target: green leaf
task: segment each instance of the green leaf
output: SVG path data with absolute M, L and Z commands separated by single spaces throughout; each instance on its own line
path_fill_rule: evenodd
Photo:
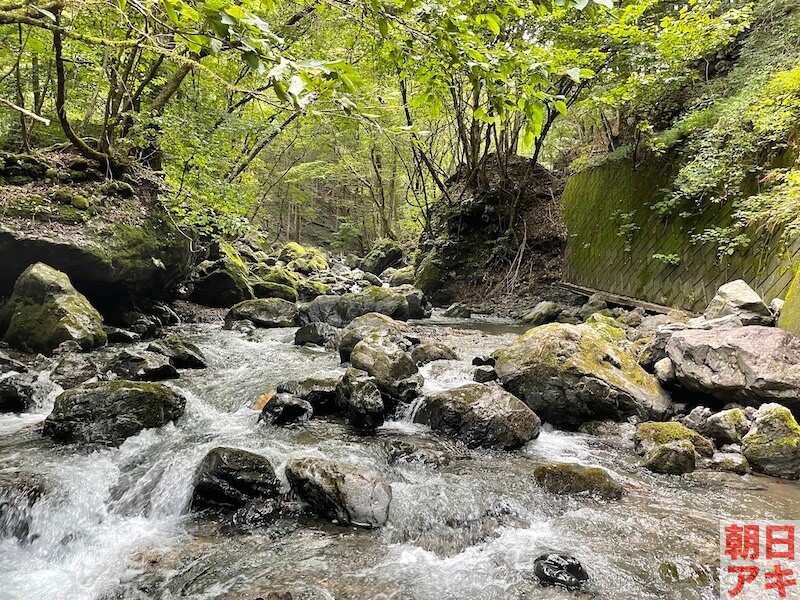
M 257 53 L 253 51 L 249 51 L 242 54 L 242 57 L 245 63 L 250 69 L 254 71 L 258 71 L 260 64 L 260 59 Z
M 501 20 L 496 14 L 488 13 L 484 15 L 487 27 L 496 35 L 500 34 L 501 26 Z
M 162 5 L 165 12 L 170 21 L 171 21 L 175 24 L 179 24 L 179 18 L 176 11 L 174 6 L 172 0 L 163 0 Z
M 565 115 L 567 114 L 567 106 L 565 102 L 561 100 L 558 100 L 554 102 L 554 107 L 560 114 Z

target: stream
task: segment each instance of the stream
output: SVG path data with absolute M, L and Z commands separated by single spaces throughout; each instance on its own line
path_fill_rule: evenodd
M 637 466 L 637 457 L 596 437 L 544 428 L 540 436 L 516 452 L 468 451 L 412 423 L 408 414 L 388 422 L 372 436 L 356 435 L 339 419 L 314 419 L 300 427 L 280 428 L 256 424 L 258 414 L 250 408 L 256 398 L 283 380 L 343 373 L 337 353 L 293 346 L 294 329 L 263 329 L 250 333 L 222 330 L 220 324 L 192 324 L 170 328 L 201 348 L 210 364 L 206 370 L 184 372 L 171 383 L 187 395 L 186 413 L 176 424 L 140 433 L 117 448 L 94 449 L 79 445 L 58 445 L 40 435 L 37 425 L 50 411 L 59 389 L 41 374 L 36 408 L 32 413 L 0 416 L 0 472 L 36 472 L 52 483 L 53 491 L 33 505 L 27 542 L 9 536 L 0 540 L 0 600 L 225 598 L 256 599 L 274 590 L 292 589 L 294 598 L 426 600 L 574 598 L 654 599 L 718 599 L 717 575 L 720 519 L 791 519 L 800 513 L 800 485 L 770 478 L 699 471 L 684 477 L 658 476 Z M 379 471 L 391 482 L 393 494 L 387 526 L 377 530 L 342 527 L 306 516 L 283 517 L 269 527 L 245 531 L 189 513 L 194 471 L 206 452 L 219 445 L 242 448 L 267 456 L 281 478 L 286 460 L 304 456 L 324 456 Z M 512 341 L 519 331 L 509 325 L 472 322 L 428 321 L 414 324 L 419 331 L 455 347 L 461 360 L 433 362 L 422 368 L 427 393 L 454 387 L 472 380 L 471 359 Z M 606 502 L 580 497 L 553 496 L 537 486 L 532 471 L 536 463 L 563 461 L 602 466 L 627 487 L 623 500 Z M 539 587 L 532 574 L 534 558 L 547 550 L 574 554 L 588 570 L 592 583 L 579 594 Z M 452 461 L 440 466 L 415 462 L 390 463 L 386 442 L 401 438 L 438 441 L 452 452 Z

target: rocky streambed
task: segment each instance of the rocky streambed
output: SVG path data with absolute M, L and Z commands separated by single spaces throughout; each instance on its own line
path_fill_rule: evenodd
M 172 326 L 169 331 L 198 346 L 208 368 L 185 370 L 167 384 L 186 400 L 181 417 L 128 437 L 118 446 L 55 442 L 41 433 L 41 421 L 49 415 L 61 387 L 52 382 L 50 368 L 43 368 L 32 385 L 35 402 L 29 412 L 0 415 L 0 478 L 3 482 L 0 552 L 0 589 L 6 598 L 333 598 L 452 599 L 575 598 L 717 598 L 720 519 L 793 519 L 800 508 L 800 487 L 792 481 L 699 468 L 679 477 L 645 470 L 633 446 L 633 425 L 597 427 L 592 435 L 541 426 L 538 436 L 506 450 L 482 448 L 471 437 L 443 436 L 414 421 L 420 403 L 400 404 L 377 429 L 363 433 L 346 414 L 320 415 L 288 426 L 267 424 L 252 407 L 260 396 L 274 392 L 282 382 L 345 374 L 337 351 L 294 345 L 296 328 L 225 328 L 219 323 Z M 382 527 L 343 525 L 345 519 L 326 517 L 290 491 L 291 474 L 305 458 L 373 473 L 391 489 Z M 473 382 L 473 359 L 513 345 L 523 330 L 507 323 L 437 318 L 411 323 L 405 337 L 419 337 L 451 348 L 457 357 L 425 363 L 418 374 L 423 399 Z M 223 511 L 201 508 L 196 501 L 199 467 L 215 447 L 249 451 L 268 461 L 282 495 L 280 504 Z M 533 560 L 548 551 L 566 552 L 578 558 L 592 577 L 581 593 L 540 587 L 533 574 Z M 548 483 L 541 467 L 555 462 L 602 468 L 613 485 L 565 495 Z M 145 343 L 98 350 L 86 356 L 101 358 L 126 348 L 138 351 Z M 370 506 L 381 499 L 374 493 L 365 501 Z

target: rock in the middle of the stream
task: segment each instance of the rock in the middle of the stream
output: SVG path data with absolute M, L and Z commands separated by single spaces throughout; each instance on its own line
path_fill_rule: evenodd
M 64 392 L 56 398 L 53 410 L 44 423 L 43 433 L 61 442 L 80 441 L 119 446 L 129 437 L 137 434 L 145 429 L 160 427 L 180 417 L 184 412 L 185 398 L 167 386 L 155 383 L 124 381 L 109 381 L 84 384 Z
M 318 458 L 302 458 L 288 461 L 284 472 L 292 488 L 304 502 L 308 503 L 314 511 L 322 516 L 343 524 L 350 524 L 365 527 L 379 527 L 386 523 L 392 494 L 391 486 L 376 471 L 362 470 L 352 466 Z
M 623 349 L 616 347 L 590 326 L 553 323 L 531 329 L 509 346 L 496 351 L 493 355 L 496 360 L 495 369 L 503 386 L 521 399 L 545 421 L 557 425 L 575 428 L 588 421 L 609 419 L 620 420 L 633 416 L 646 420 L 663 420 L 672 411 L 672 403 L 656 379 L 641 368 L 634 357 Z
M 491 447 L 503 449 L 518 448 L 538 435 L 541 422 L 538 416 L 520 400 L 497 386 L 472 383 L 423 398 L 415 417 L 416 421 L 430 426 L 435 430 L 460 440 L 470 447 Z

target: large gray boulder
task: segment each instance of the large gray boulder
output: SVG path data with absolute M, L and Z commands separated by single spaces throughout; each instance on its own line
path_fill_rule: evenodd
M 769 475 L 790 479 L 800 479 L 800 427 L 791 412 L 784 406 L 774 403 L 761 405 L 756 413 L 754 423 L 751 429 L 742 440 L 742 452 L 754 470 Z
M 16 281 L 13 293 L 0 312 L 0 331 L 4 332 L 3 340 L 13 346 L 26 351 L 49 354 L 64 341 L 76 341 L 82 349 L 89 350 L 105 344 L 107 337 L 102 325 L 102 317 L 86 298 L 74 288 L 68 276 L 42 263 L 37 263 L 27 268 Z
M 534 476 L 538 483 L 549 492 L 560 495 L 571 495 L 576 494 L 593 496 L 605 499 L 620 499 L 624 491 L 623 486 L 615 480 L 611 476 L 605 469 L 598 467 L 589 467 L 571 463 L 553 463 L 537 466 L 534 470 Z
M 185 398 L 170 388 L 157 383 L 122 381 L 88 383 L 66 391 L 56 398 L 52 412 L 44 422 L 43 433 L 59 441 L 66 442 L 79 441 L 118 446 L 128 438 L 146 429 L 160 427 L 179 418 L 184 412 Z
M 177 370 L 166 356 L 154 352 L 142 351 L 122 350 L 108 361 L 104 367 L 104 371 L 108 379 L 117 379 L 143 381 L 158 381 L 176 378 L 180 375 Z
M 433 429 L 463 442 L 469 447 L 486 447 L 504 449 L 518 448 L 538 435 L 541 422 L 537 415 L 520 400 L 497 386 L 472 383 L 423 398 L 414 418 L 416 422 L 428 425 Z
M 190 299 L 199 304 L 207 306 L 226 308 L 253 298 L 254 294 L 249 282 L 247 268 L 238 257 L 224 255 L 216 261 L 206 261 L 198 266 L 198 272 L 192 282 L 194 287 Z
M 418 374 L 418 368 L 410 354 L 406 349 L 406 340 L 393 335 L 383 335 L 379 333 L 372 333 L 360 341 L 353 350 L 350 357 L 350 361 L 353 367 L 367 372 L 370 376 L 374 377 L 379 388 L 386 394 L 393 398 L 405 401 L 409 401 L 416 397 L 422 383 L 421 378 Z
M 693 329 L 674 332 L 666 346 L 666 352 L 674 366 L 676 380 L 684 387 L 692 391 L 704 393 L 724 401 L 732 401 L 754 406 L 767 402 L 777 402 L 793 408 L 800 408 L 800 339 L 778 328 L 759 326 L 747 326 L 724 329 L 697 330 Z
M 240 449 L 224 447 L 217 447 L 208 452 L 201 462 L 196 472 L 192 503 L 192 508 L 202 508 L 206 507 L 227 508 L 241 507 L 250 502 L 278 498 L 280 491 L 280 484 L 268 459 L 260 455 Z
M 164 355 L 168 358 L 171 364 L 177 368 L 201 369 L 207 366 L 206 360 L 199 348 L 178 335 L 174 335 L 163 339 L 152 342 L 147 348 L 148 351 Z
M 318 458 L 302 458 L 288 461 L 285 468 L 286 477 L 295 493 L 319 515 L 339 523 L 367 527 L 380 527 L 386 523 L 392 495 L 391 486 L 375 471 L 359 469 L 349 465 Z
M 541 301 L 526 314 L 522 318 L 523 323 L 533 326 L 539 326 L 556 320 L 563 310 L 562 306 L 552 301 Z
M 557 425 L 575 428 L 588 421 L 609 419 L 622 420 L 633 415 L 643 420 L 662 420 L 670 414 L 672 403 L 655 378 L 643 370 L 631 354 L 615 346 L 590 326 L 553 323 L 531 329 L 509 346 L 496 351 L 493 355 L 498 378 L 506 389 L 522 400 L 545 421 Z
M 772 325 L 774 321 L 774 315 L 756 292 L 741 279 L 724 284 L 720 287 L 704 312 L 704 317 L 709 320 L 730 316 L 735 316 L 741 321 L 742 325 Z
M 232 307 L 225 317 L 226 327 L 237 321 L 248 320 L 258 327 L 270 328 L 279 327 L 291 327 L 295 325 L 295 321 L 298 310 L 296 304 L 277 298 L 246 300 Z
M 343 327 L 358 317 L 370 313 L 378 313 L 386 315 L 394 319 L 404 321 L 409 318 L 409 304 L 404 294 L 394 288 L 390 289 L 374 286 L 369 286 L 360 292 L 345 294 L 341 296 L 324 295 L 314 298 L 311 302 L 301 305 L 298 316 L 299 324 L 304 324 L 316 322 L 324 322 L 336 327 Z
M 643 466 L 649 470 L 659 474 L 679 475 L 692 472 L 696 469 L 695 448 L 689 440 L 676 440 L 655 446 L 647 453 L 643 461 Z

